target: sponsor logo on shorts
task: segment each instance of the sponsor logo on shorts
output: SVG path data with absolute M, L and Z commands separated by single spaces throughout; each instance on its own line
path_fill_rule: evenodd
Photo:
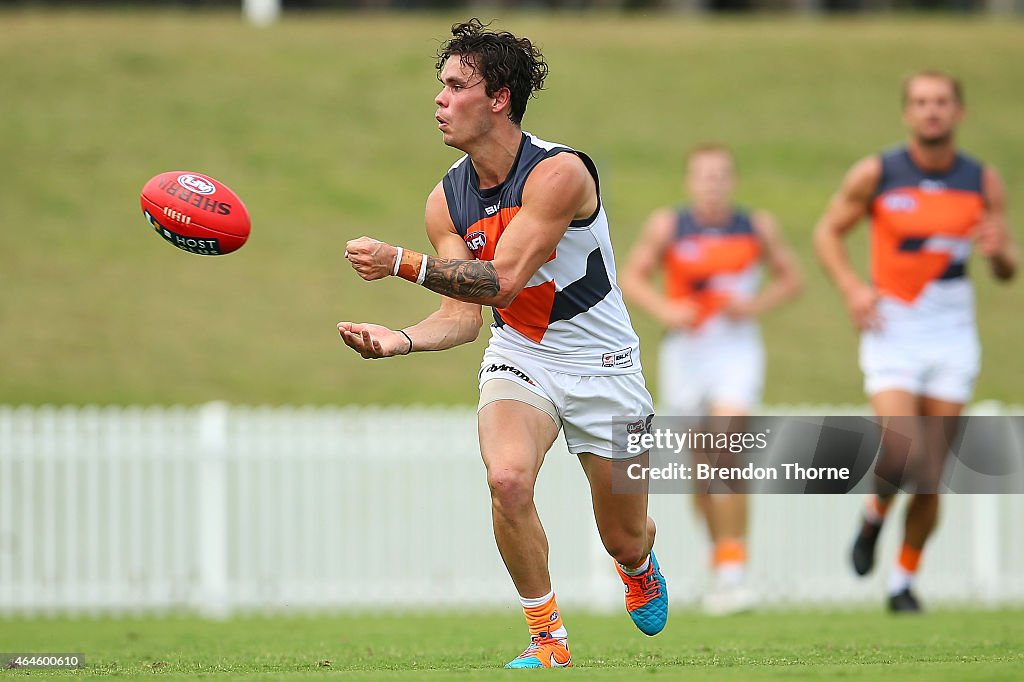
M 639 419 L 626 425 L 627 434 L 642 434 L 650 432 L 654 416 L 653 413 L 644 418 Z
M 143 212 L 155 231 L 167 241 L 178 248 L 188 252 L 203 255 L 222 255 L 219 244 L 219 240 L 215 238 L 198 238 L 177 234 L 158 222 L 156 218 L 147 211 Z
M 493 363 L 483 371 L 486 373 L 502 372 L 511 374 L 531 385 L 536 385 L 534 381 L 526 374 L 522 370 L 510 365 L 502 363 L 502 364 Z
M 177 177 L 177 180 L 179 184 L 195 193 L 203 195 L 213 194 L 216 190 L 215 185 L 207 179 L 197 175 L 191 174 L 184 174 Z
M 620 350 L 604 353 L 602 357 L 602 367 L 629 367 L 633 366 L 632 355 L 632 348 L 626 348 Z
M 892 194 L 883 198 L 883 204 L 886 209 L 893 212 L 911 212 L 917 209 L 917 202 L 914 197 L 904 194 Z

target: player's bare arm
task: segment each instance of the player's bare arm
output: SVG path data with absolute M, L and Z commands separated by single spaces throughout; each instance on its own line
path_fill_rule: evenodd
M 504 308 L 510 305 L 532 276 L 550 256 L 572 220 L 589 217 L 597 208 L 596 187 L 582 160 L 574 154 L 562 153 L 537 164 L 524 187 L 522 207 L 509 224 L 496 249 L 493 261 L 474 260 L 464 243 L 458 257 L 430 257 L 364 237 L 349 242 L 346 248 L 347 257 L 362 277 L 369 281 L 393 274 L 415 282 L 437 293 L 463 302 Z M 461 240 L 451 227 L 454 238 Z
M 732 300 L 724 309 L 725 314 L 735 319 L 761 315 L 794 298 L 800 293 L 803 285 L 802 273 L 796 257 L 785 242 L 775 217 L 766 211 L 757 211 L 751 217 L 753 227 L 759 238 L 763 251 L 762 258 L 772 280 L 755 296 L 748 300 Z
M 419 323 L 399 331 L 373 324 L 344 322 L 338 324 L 339 333 L 346 344 L 368 359 L 407 354 L 411 352 L 443 350 L 474 341 L 478 336 L 482 323 L 481 308 L 479 304 L 467 303 L 442 296 L 439 309 Z M 470 259 L 472 255 L 465 243 L 456 232 L 450 218 L 442 187 L 439 183 L 428 197 L 425 219 L 427 234 L 439 257 L 454 259 Z M 370 246 L 370 251 L 377 251 L 379 247 Z M 382 246 L 388 246 L 382 242 L 375 242 Z
M 640 237 L 630 253 L 620 279 L 620 285 L 625 297 L 669 329 L 687 329 L 692 327 L 697 317 L 697 308 L 692 302 L 670 300 L 654 285 L 653 278 L 662 266 L 666 252 L 672 243 L 675 231 L 676 214 L 671 208 L 664 208 L 656 211 L 649 217 Z
M 819 260 L 844 297 L 852 320 L 859 329 L 875 328 L 880 323 L 876 308 L 878 295 L 874 288 L 862 280 L 851 265 L 843 239 L 867 215 L 873 194 L 880 180 L 882 170 L 881 159 L 875 155 L 859 161 L 846 175 L 838 191 L 831 199 L 814 232 L 814 247 Z
M 500 291 L 500 281 L 495 267 L 491 261 L 434 258 L 428 257 L 423 285 L 427 288 L 447 296 L 472 299 L 483 298 L 494 298 Z
M 1006 217 L 1006 206 L 1005 187 L 997 171 L 990 167 L 986 167 L 983 176 L 983 192 L 986 204 L 986 214 L 975 230 L 975 242 L 980 253 L 988 259 L 994 278 L 1003 281 L 1007 281 L 1013 278 L 1017 270 L 1019 259 L 1016 246 L 1013 241 Z

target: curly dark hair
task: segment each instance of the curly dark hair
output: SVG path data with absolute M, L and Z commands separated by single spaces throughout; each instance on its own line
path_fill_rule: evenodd
M 508 116 L 513 123 L 520 125 L 529 99 L 537 91 L 541 90 L 549 69 L 540 50 L 527 38 L 519 38 L 509 32 L 504 31 L 498 32 L 487 30 L 489 24 L 484 24 L 477 18 L 452 25 L 452 37 L 437 52 L 435 66 L 439 77 L 445 62 L 453 55 L 458 55 L 464 64 L 469 64 L 485 80 L 487 96 L 493 96 L 505 86 L 510 90 L 511 104 Z

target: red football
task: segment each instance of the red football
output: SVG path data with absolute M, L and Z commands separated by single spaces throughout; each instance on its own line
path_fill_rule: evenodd
M 204 255 L 223 255 L 239 249 L 247 240 L 251 227 L 248 211 L 240 199 L 231 189 L 209 176 L 189 171 L 172 171 L 159 174 L 148 181 L 142 189 L 140 200 L 145 217 L 156 232 L 173 245 L 187 252 Z

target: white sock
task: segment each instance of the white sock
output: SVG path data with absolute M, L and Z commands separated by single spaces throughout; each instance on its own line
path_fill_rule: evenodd
M 723 587 L 736 587 L 744 582 L 746 574 L 746 565 L 741 562 L 728 562 L 720 565 L 716 570 L 716 579 L 719 585 Z
M 567 631 L 564 625 L 557 629 L 550 632 L 550 636 L 557 639 L 566 640 L 567 638 Z
M 889 594 L 894 595 L 904 591 L 910 587 L 914 577 L 914 573 L 908 571 L 897 564 L 890 575 L 889 582 Z
M 549 601 L 553 598 L 554 594 L 553 590 L 543 596 L 536 598 L 525 598 L 521 596 L 519 597 L 522 605 L 525 608 L 535 608 L 541 606 Z
M 649 553 L 644 562 L 638 567 L 631 569 L 628 568 L 619 564 L 620 567 L 625 574 L 635 577 L 647 571 L 650 565 L 650 555 Z

